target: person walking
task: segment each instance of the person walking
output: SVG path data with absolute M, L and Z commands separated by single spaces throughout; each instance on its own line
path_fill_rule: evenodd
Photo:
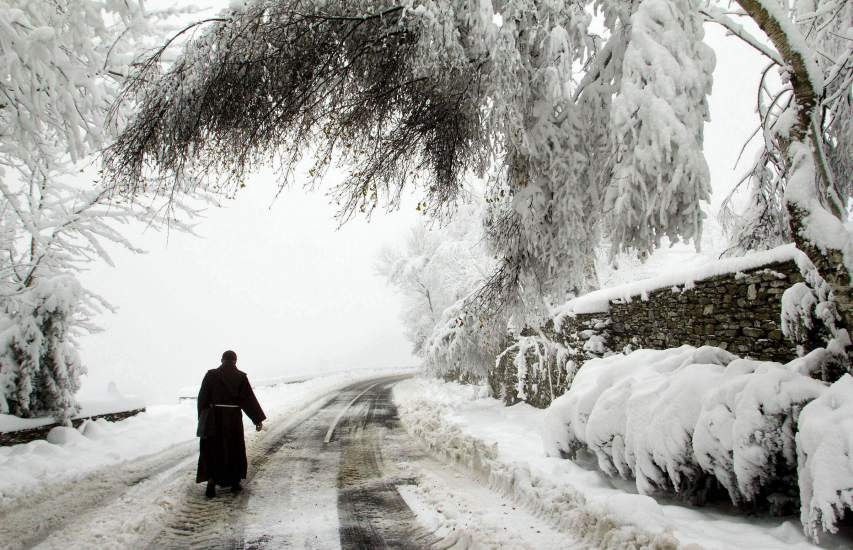
M 241 410 L 251 419 L 257 431 L 262 430 L 262 423 L 266 417 L 255 396 L 246 374 L 236 368 L 237 356 L 233 350 L 223 352 L 220 367 L 207 371 L 202 382 L 197 401 L 199 422 L 197 435 L 201 438 L 196 483 L 208 483 L 205 494 L 209 499 L 216 495 L 216 486 L 228 486 L 235 492 L 242 490 L 241 481 L 247 477 L 247 461 Z

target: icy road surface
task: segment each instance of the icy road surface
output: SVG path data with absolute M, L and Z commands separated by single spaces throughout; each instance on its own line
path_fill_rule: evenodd
M 179 445 L 168 451 L 97 472 L 80 481 L 52 487 L 13 508 L 0 509 L 0 548 L 298 548 L 325 549 L 484 548 L 542 549 L 578 547 L 575 541 L 449 466 L 425 455 L 422 447 L 401 428 L 389 390 L 401 377 L 383 377 L 349 386 L 308 407 L 290 420 L 273 426 L 249 451 L 250 469 L 242 494 L 221 489 L 213 500 L 203 498 L 203 485 L 194 484 L 196 445 Z

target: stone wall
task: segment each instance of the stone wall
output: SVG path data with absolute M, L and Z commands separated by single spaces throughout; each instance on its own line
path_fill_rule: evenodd
M 770 264 L 747 272 L 722 275 L 694 283 L 692 288 L 669 288 L 652 291 L 647 296 L 610 303 L 609 347 L 616 351 L 640 348 L 664 349 L 686 344 L 697 346 L 708 345 L 720 347 L 738 355 L 755 359 L 787 362 L 796 357 L 796 347 L 783 336 L 780 325 L 781 299 L 785 289 L 804 279 L 794 261 Z
M 27 443 L 39 439 L 44 439 L 52 428 L 62 425 L 57 423 L 53 423 L 36 428 L 6 432 L 0 432 L 0 446 L 7 446 Z M 120 421 L 145 411 L 145 408 L 141 408 L 132 410 L 106 414 L 83 418 L 76 418 L 71 420 L 73 427 L 77 428 L 87 420 L 103 419 L 112 422 Z
M 781 300 L 785 289 L 804 280 L 795 260 L 768 263 L 759 267 L 711 277 L 685 285 L 656 289 L 637 296 L 609 301 L 606 312 L 563 315 L 558 319 L 559 327 L 552 320 L 539 330 L 525 329 L 517 342 L 507 349 L 489 374 L 488 381 L 493 394 L 509 405 L 524 401 L 541 408 L 547 407 L 553 399 L 567 390 L 576 371 L 587 360 L 614 352 L 628 352 L 640 348 L 665 349 L 687 344 L 696 346 L 709 345 L 723 348 L 741 357 L 786 363 L 797 356 L 796 346 L 785 338 L 781 330 Z M 516 362 L 519 351 L 526 352 L 521 369 Z

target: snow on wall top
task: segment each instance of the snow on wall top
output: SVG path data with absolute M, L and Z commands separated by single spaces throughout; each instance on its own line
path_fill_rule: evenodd
M 147 407 L 145 401 L 136 397 L 121 397 L 108 399 L 80 401 L 81 410 L 70 418 L 77 419 L 129 411 Z M 58 422 L 53 416 L 30 418 L 22 418 L 7 414 L 0 414 L 0 432 L 6 432 L 38 428 Z
M 609 312 L 609 302 L 619 300 L 630 300 L 637 295 L 646 300 L 648 293 L 662 288 L 675 287 L 692 288 L 696 282 L 718 276 L 754 269 L 769 264 L 794 260 L 800 263 L 808 260 L 804 253 L 797 249 L 794 244 L 786 244 L 770 250 L 753 253 L 745 256 L 712 261 L 700 266 L 685 270 L 676 271 L 618 286 L 597 290 L 573 299 L 558 306 L 551 312 L 556 324 L 559 327 L 563 318 L 568 315 L 599 313 Z

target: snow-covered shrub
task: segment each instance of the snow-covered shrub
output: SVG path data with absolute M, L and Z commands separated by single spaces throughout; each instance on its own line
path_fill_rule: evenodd
M 642 494 L 673 491 L 681 497 L 696 502 L 703 502 L 709 484 L 705 473 L 695 458 L 692 447 L 693 433 L 704 396 L 722 377 L 724 365 L 696 363 L 685 365 L 672 372 L 667 372 L 637 382 L 628 403 L 626 415 L 626 463 L 632 467 L 638 488 Z
M 782 299 L 781 328 L 786 337 L 797 345 L 800 355 L 819 350 L 824 350 L 817 353 L 808 353 L 807 360 L 797 362 L 798 372 L 832 383 L 845 373 L 851 372 L 850 337 L 848 330 L 839 326 L 840 317 L 832 289 L 817 271 L 812 263 L 806 259 L 800 258 L 797 263 L 806 281 L 794 284 L 784 292 Z
M 822 383 L 772 363 L 765 363 L 758 366 L 754 373 L 747 375 L 747 381 L 735 404 L 732 438 L 733 444 L 733 465 L 739 491 L 747 501 L 754 502 L 762 495 L 770 493 L 772 507 L 785 502 L 773 502 L 778 497 L 794 496 L 796 484 L 796 452 L 795 443 L 796 423 L 799 413 L 806 404 L 821 394 L 826 389 Z
M 665 374 L 690 364 L 725 364 L 735 357 L 720 348 L 684 346 L 668 350 L 638 350 L 628 355 L 616 355 L 588 361 L 579 369 L 568 392 L 553 402 L 548 411 L 543 439 L 548 456 L 574 457 L 580 449 L 589 449 L 595 452 L 604 470 L 633 475 L 632 451 L 626 450 L 624 455 L 618 454 L 618 450 L 626 441 L 626 429 L 627 417 L 623 420 L 620 415 L 628 415 L 628 399 L 637 389 L 653 383 Z
M 853 377 L 846 373 L 819 397 L 804 407 L 799 418 L 796 438 L 799 486 L 801 502 L 801 519 L 806 533 L 817 542 L 820 531 L 836 532 L 838 522 L 846 515 L 853 513 Z
M 74 346 L 73 330 L 87 312 L 87 296 L 74 276 L 58 276 L 50 279 L 40 279 L 32 289 L 13 298 L 5 297 L 3 303 L 5 314 L 10 321 L 0 335 L 0 377 L 6 388 L 4 407 L 14 415 L 25 417 L 47 414 L 53 414 L 65 420 L 78 409 L 74 396 L 80 385 L 79 377 L 86 372 Z
M 587 420 L 586 439 L 587 444 L 596 457 L 599 467 L 609 475 L 628 479 L 633 477 L 633 469 L 627 462 L 627 455 L 625 447 L 625 437 L 627 418 L 627 409 L 626 404 L 631 394 L 634 378 L 628 378 L 622 380 L 604 391 L 595 402 Z
M 757 362 L 740 359 L 736 359 L 728 364 L 722 378 L 705 396 L 700 414 L 696 422 L 693 437 L 693 448 L 697 461 L 706 473 L 714 476 L 728 492 L 733 503 L 740 504 L 744 500 L 739 492 L 733 464 L 733 432 L 735 403 L 747 382 L 747 375 L 755 370 Z
M 825 384 L 798 372 L 795 363 L 784 366 L 778 363 L 743 360 L 719 348 L 685 346 L 668 350 L 639 350 L 632 353 L 589 361 L 579 370 L 569 391 L 553 403 L 547 414 L 544 441 L 547 455 L 576 458 L 583 450 L 593 452 L 601 469 L 609 475 L 635 479 L 638 490 L 644 494 L 670 492 L 693 502 L 701 502 L 719 485 L 727 490 L 734 504 L 755 503 L 781 512 L 797 496 L 795 436 L 798 416 L 803 407 L 825 391 Z
M 576 456 L 577 452 L 588 447 L 586 434 L 587 424 L 592 410 L 602 393 L 615 384 L 623 375 L 623 366 L 619 360 L 623 356 L 612 356 L 612 357 L 589 361 L 582 366 L 575 375 L 570 390 L 552 402 L 546 414 L 543 435 L 543 441 L 547 455 L 568 458 Z M 638 353 L 653 353 L 646 350 Z
M 427 369 L 439 376 L 467 377 L 479 380 L 486 379 L 489 369 L 493 367 L 495 358 L 505 346 L 505 331 L 506 323 L 501 318 L 481 319 L 465 309 L 464 298 L 446 309 L 429 338 L 425 341 L 423 355 Z
M 570 385 L 576 369 L 575 364 L 569 360 L 569 352 L 562 344 L 541 333 L 537 335 L 521 336 L 510 346 L 497 356 L 494 367 L 489 373 L 490 385 L 495 396 L 500 398 L 508 405 L 521 401 L 540 407 L 547 406 Z

